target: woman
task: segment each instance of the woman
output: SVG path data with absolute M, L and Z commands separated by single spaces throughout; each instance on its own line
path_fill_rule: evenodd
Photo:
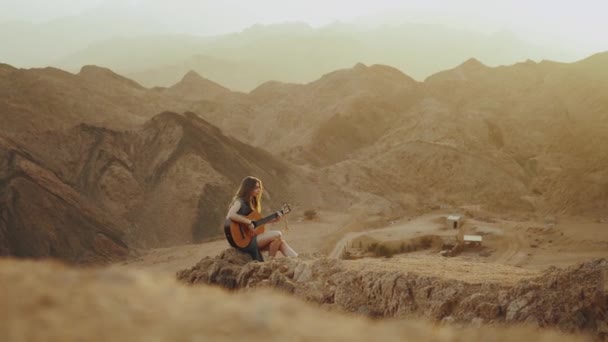
M 243 179 L 237 192 L 233 200 L 227 215 L 227 219 L 245 224 L 248 228 L 253 230 L 255 228 L 251 220 L 245 217 L 255 210 L 261 214 L 261 200 L 263 189 L 262 182 L 257 178 L 249 176 Z M 251 242 L 247 247 L 239 249 L 250 254 L 254 260 L 263 261 L 260 251 L 268 250 L 269 256 L 274 257 L 277 251 L 281 251 L 284 256 L 295 257 L 299 255 L 282 239 L 282 233 L 278 231 L 270 231 L 268 230 L 254 237 Z M 270 222 L 280 221 L 280 217 Z

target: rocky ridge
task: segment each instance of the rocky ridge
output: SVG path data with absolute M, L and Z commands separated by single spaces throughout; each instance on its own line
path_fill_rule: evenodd
M 393 341 L 413 340 L 434 342 L 459 340 L 476 341 L 586 341 L 585 336 L 566 335 L 553 331 L 539 331 L 530 327 L 458 327 L 454 325 L 437 326 L 419 319 L 376 321 L 333 313 L 275 291 L 257 289 L 255 293 L 233 294 L 221 289 L 208 286 L 185 286 L 176 282 L 171 276 L 137 270 L 128 271 L 109 268 L 73 268 L 54 262 L 34 262 L 1 258 L 0 263 L 0 327 L 0 339 L 9 341 L 26 340 L 85 340 L 89 341 L 132 340 L 176 341 L 191 340 L 233 341 L 241 338 L 249 341 L 290 340 L 313 341 L 333 341 L 337 340 L 364 341 L 376 340 Z
M 412 315 L 428 317 L 434 320 L 454 322 L 523 323 L 546 327 L 555 327 L 568 332 L 586 332 L 604 338 L 608 336 L 608 288 L 606 284 L 608 260 L 601 259 L 585 262 L 566 269 L 549 268 L 540 276 L 521 280 L 513 285 L 494 283 L 469 283 L 457 280 L 421 275 L 404 270 L 378 271 L 348 266 L 349 261 L 310 257 L 294 259 L 282 258 L 263 263 L 250 262 L 250 257 L 233 249 L 229 249 L 214 258 L 207 257 L 191 268 L 177 272 L 177 279 L 190 284 L 215 284 L 232 290 L 249 288 L 266 287 L 276 288 L 311 302 L 348 312 L 354 312 L 373 317 L 403 317 Z
M 57 258 L 76 263 L 95 262 L 107 263 L 128 256 L 128 248 L 124 240 L 129 227 L 127 223 L 108 214 L 95 205 L 91 200 L 63 182 L 55 173 L 44 166 L 41 162 L 9 140 L 0 136 L 0 256 L 12 255 L 22 257 L 44 258 L 48 257 Z

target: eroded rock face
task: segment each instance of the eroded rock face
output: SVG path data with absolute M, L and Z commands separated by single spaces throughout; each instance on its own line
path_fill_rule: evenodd
M 268 188 L 281 194 L 265 202 L 273 208 L 290 196 L 290 167 L 270 154 L 223 135 L 219 129 L 191 113 L 181 114 L 165 112 L 156 116 L 139 129 L 132 131 L 120 131 L 84 124 L 65 130 L 49 131 L 38 134 L 23 134 L 17 141 L 0 133 L 0 255 L 27 257 L 55 257 L 72 262 L 104 261 L 128 255 L 128 248 L 144 248 L 189 243 L 222 234 L 220 229 L 227 208 L 236 188 L 244 176 L 250 174 L 261 177 Z
M 126 257 L 129 251 L 124 241 L 124 232 L 113 218 L 97 207 L 73 188 L 63 182 L 51 171 L 41 165 L 25 151 L 0 140 L 0 156 L 5 160 L 0 166 L 0 256 L 13 256 L 35 258 L 57 258 L 76 263 L 107 262 Z
M 286 258 L 276 259 L 263 263 L 252 261 L 250 256 L 229 248 L 214 258 L 204 257 L 195 267 L 177 272 L 177 279 L 192 284 L 200 283 L 217 285 L 231 289 L 270 287 L 279 289 L 308 301 L 374 317 L 403 317 L 409 314 L 422 315 L 439 321 L 528 323 L 543 327 L 556 327 L 569 332 L 590 332 L 600 336 L 608 334 L 606 322 L 608 318 L 608 291 L 605 285 L 608 260 L 601 259 L 583 263 L 567 269 L 550 268 L 540 277 L 522 281 L 513 286 L 494 284 L 472 284 L 461 281 L 424 276 L 406 272 L 357 270 L 345 267 L 345 261 L 333 259 L 306 257 L 294 259 Z
M 23 148 L 45 167 L 57 175 L 58 179 L 79 192 L 91 202 L 109 215 L 124 221 L 123 229 L 126 233 L 126 241 L 130 247 L 158 247 L 190 243 L 222 234 L 220 228 L 231 198 L 243 177 L 252 174 L 263 179 L 267 187 L 287 198 L 290 193 L 288 188 L 291 171 L 285 163 L 262 150 L 254 148 L 222 134 L 219 129 L 191 113 L 181 114 L 165 112 L 154 117 L 136 131 L 117 131 L 101 127 L 82 124 L 65 131 L 51 131 L 38 135 L 23 135 L 20 140 Z M 273 203 L 274 198 L 266 203 L 271 207 L 280 203 Z

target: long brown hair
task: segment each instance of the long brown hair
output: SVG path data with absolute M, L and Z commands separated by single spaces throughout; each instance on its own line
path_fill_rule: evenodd
M 240 198 L 248 202 L 252 209 L 257 211 L 261 214 L 261 198 L 263 190 L 263 186 L 261 180 L 255 177 L 247 176 L 242 181 L 234 197 L 232 202 Z M 259 195 L 257 196 L 250 197 L 252 192 L 255 188 L 259 182 L 260 190 Z

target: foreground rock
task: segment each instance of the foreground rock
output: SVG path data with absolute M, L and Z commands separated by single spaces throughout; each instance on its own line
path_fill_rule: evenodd
M 474 283 L 411 273 L 407 271 L 358 269 L 348 266 L 354 262 L 322 258 L 276 259 L 266 263 L 250 262 L 249 256 L 230 249 L 215 258 L 206 257 L 192 268 L 178 272 L 178 279 L 187 283 L 216 284 L 229 289 L 260 287 L 273 287 L 315 303 L 332 308 L 359 313 L 374 317 L 404 317 L 410 315 L 421 315 L 437 321 L 457 322 L 524 323 L 544 327 L 555 327 L 567 332 L 577 332 L 592 333 L 599 337 L 608 337 L 608 289 L 605 285 L 608 261 L 603 259 L 586 262 L 567 269 L 549 268 L 541 276 L 519 281 L 514 285 L 495 283 Z
M 421 341 L 520 341 L 524 340 L 545 341 L 576 341 L 585 339 L 529 328 L 500 328 L 458 329 L 447 326 L 437 327 L 419 320 L 373 322 L 361 317 L 346 316 L 321 310 L 307 303 L 267 290 L 262 290 L 244 294 L 231 294 L 221 289 L 204 286 L 191 287 L 180 285 L 172 277 L 132 270 L 102 269 L 77 269 L 50 262 L 34 262 L 0 259 L 0 340 L 7 341 L 230 341 L 238 340 L 257 341 L 287 340 L 308 341 L 328 340 L 369 341 L 402 341 L 406 340 Z

